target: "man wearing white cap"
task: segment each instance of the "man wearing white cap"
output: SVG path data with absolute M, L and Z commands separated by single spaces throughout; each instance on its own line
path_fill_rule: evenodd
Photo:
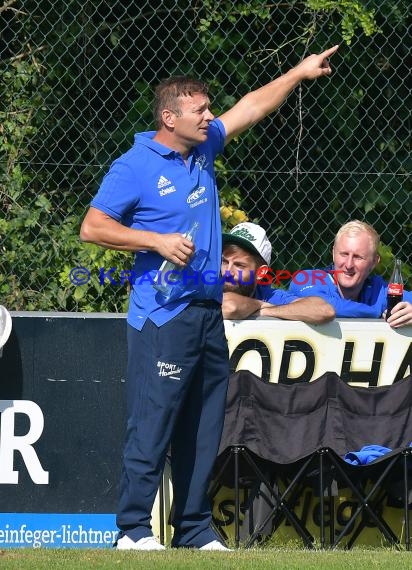
M 332 306 L 321 298 L 316 296 L 300 298 L 280 289 L 274 289 L 268 284 L 270 273 L 272 247 L 264 229 L 259 225 L 249 222 L 245 222 L 237 225 L 228 233 L 223 234 L 223 247 L 221 271 L 225 279 L 222 310 L 224 319 L 243 319 L 253 316 L 277 317 L 282 319 L 303 321 L 314 324 L 319 324 L 332 320 L 335 316 L 335 312 Z

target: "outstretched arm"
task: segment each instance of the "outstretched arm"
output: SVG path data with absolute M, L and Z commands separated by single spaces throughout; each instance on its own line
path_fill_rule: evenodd
M 226 131 L 226 143 L 258 122 L 277 109 L 295 87 L 303 80 L 307 79 L 312 80 L 332 73 L 328 58 L 336 52 L 339 46 L 336 45 L 320 54 L 314 54 L 307 57 L 300 63 L 283 75 L 262 87 L 249 93 L 242 98 L 228 111 L 219 117 L 223 123 Z

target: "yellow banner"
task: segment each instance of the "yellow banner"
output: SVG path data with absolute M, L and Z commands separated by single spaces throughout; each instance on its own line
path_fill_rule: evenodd
M 255 320 L 225 321 L 225 329 L 229 347 L 232 372 L 241 369 L 249 370 L 265 381 L 287 383 L 312 381 L 328 371 L 336 372 L 345 381 L 352 385 L 367 386 L 388 385 L 412 373 L 412 326 L 393 329 L 384 321 L 379 319 L 338 319 L 324 325 L 309 325 L 299 321 L 284 321 L 276 319 L 260 318 Z
M 359 499 L 351 494 L 350 489 L 341 489 L 331 506 L 327 496 L 324 501 L 324 533 L 325 545 L 333 544 L 334 540 L 339 539 L 337 546 L 344 547 L 356 533 L 355 545 L 381 545 L 385 543 L 385 538 L 371 517 L 364 513 L 356 518 L 346 529 L 347 524 L 359 508 Z M 313 537 L 313 544 L 319 547 L 321 540 L 320 509 L 320 501 L 311 488 L 305 488 L 293 506 L 293 511 L 301 524 Z M 213 503 L 213 520 L 223 537 L 233 543 L 235 535 L 235 509 L 234 490 L 222 486 Z M 258 529 L 260 525 L 270 513 L 270 508 L 263 509 L 263 513 L 259 513 L 259 507 L 256 503 L 250 512 L 249 505 L 249 490 L 240 489 L 240 536 L 241 542 L 246 543 L 250 533 Z M 404 512 L 400 503 L 384 495 L 379 508 L 379 514 L 402 543 L 404 539 L 405 527 Z M 265 540 L 270 538 L 270 542 L 276 545 L 296 544 L 297 539 L 302 543 L 302 539 L 289 521 L 284 518 L 277 527 L 273 528 L 271 519 L 265 529 L 260 533 L 261 539 Z

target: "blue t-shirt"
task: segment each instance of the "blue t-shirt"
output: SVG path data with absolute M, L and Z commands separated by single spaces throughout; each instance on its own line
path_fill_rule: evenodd
M 333 306 L 338 318 L 380 318 L 387 307 L 387 284 L 380 275 L 370 275 L 366 280 L 360 293 L 358 301 L 342 298 L 334 281 L 334 274 L 328 272 L 335 269 L 332 265 L 322 270 L 306 270 L 301 272 L 304 279 L 298 276 L 291 283 L 289 287 L 289 292 L 298 296 L 310 296 L 315 295 L 323 298 Z M 412 302 L 412 293 L 405 291 L 403 299 L 408 302 Z
M 270 303 L 274 305 L 286 305 L 300 298 L 296 296 L 287 291 L 280 289 L 274 289 L 269 285 L 257 285 L 255 293 L 253 298 Z
M 128 323 L 140 331 L 148 317 L 157 325 L 161 326 L 179 313 L 194 299 L 212 299 L 222 302 L 222 283 L 220 277 L 221 251 L 222 245 L 220 211 L 214 168 L 214 161 L 217 155 L 223 151 L 226 134 L 222 122 L 217 118 L 210 123 L 207 141 L 193 148 L 186 163 L 179 153 L 152 140 L 156 132 L 148 132 L 137 134 L 132 148 L 113 162 L 112 166 L 104 178 L 97 194 L 90 204 L 129 228 L 164 233 L 186 233 L 196 220 L 200 225 L 194 240 L 195 253 L 179 280 L 178 295 L 168 300 L 153 288 L 153 282 L 164 259 L 157 253 L 148 251 L 136 251 L 132 275 L 134 282 L 129 304 Z

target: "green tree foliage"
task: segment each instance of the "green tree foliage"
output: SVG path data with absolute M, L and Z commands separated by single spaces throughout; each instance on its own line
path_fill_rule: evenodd
M 132 256 L 119 252 L 107 251 L 92 245 L 83 245 L 79 239 L 79 228 L 89 197 L 83 203 L 78 196 L 78 164 L 85 179 L 90 178 L 89 169 L 95 173 L 90 148 L 76 144 L 83 117 L 79 114 L 74 121 L 68 115 L 59 123 L 60 108 L 73 94 L 63 86 L 70 87 L 65 59 L 44 58 L 44 52 L 49 53 L 55 41 L 49 34 L 51 26 L 44 26 L 42 42 L 35 51 L 25 39 L 33 32 L 35 15 L 19 11 L 7 22 L 12 31 L 8 48 L 10 56 L 0 60 L 3 81 L 0 85 L 0 98 L 2 102 L 0 113 L 0 199 L 2 215 L 0 219 L 1 252 L 0 263 L 0 302 L 15 310 L 46 310 L 125 311 L 130 287 L 128 282 L 115 287 L 107 280 L 100 284 L 100 267 L 126 269 L 132 265 Z M 76 266 L 83 266 L 91 272 L 90 282 L 83 286 L 75 286 L 70 280 L 70 271 Z M 75 24 L 65 39 L 69 45 L 81 33 L 81 26 Z M 60 177 L 57 165 L 68 160 L 71 164 L 65 178 Z M 62 41 L 60 48 L 65 53 L 69 46 Z
M 373 9 L 367 9 L 365 5 L 361 2 L 352 0 L 308 0 L 307 5 L 309 9 L 318 14 L 324 14 L 335 13 L 339 15 L 341 19 L 341 27 L 343 39 L 349 46 L 356 31 L 360 27 L 366 36 L 370 36 L 378 31 L 375 18 L 375 14 Z
M 253 86 L 254 76 L 269 81 L 274 69 L 283 72 L 310 52 L 316 52 L 338 43 L 342 45 L 331 62 L 335 72 L 326 88 L 321 82 L 296 90 L 275 116 L 258 125 L 227 149 L 231 169 L 226 165 L 221 174 L 227 184 L 230 172 L 230 186 L 240 190 L 242 199 L 238 201 L 251 219 L 259 221 L 269 229 L 276 250 L 278 266 L 296 268 L 329 264 L 334 234 L 339 226 L 352 218 L 364 219 L 377 228 L 390 255 L 385 254 L 380 269 L 386 276 L 390 275 L 394 254 L 409 257 L 412 206 L 411 187 L 406 174 L 410 171 L 410 134 L 405 79 L 408 75 L 407 48 L 401 41 L 395 48 L 382 37 L 404 37 L 406 20 L 400 18 L 402 2 L 374 2 L 310 0 L 304 3 L 281 4 L 288 13 L 284 19 L 262 13 L 258 35 L 240 28 L 238 19 L 245 6 L 250 6 L 249 16 L 254 11 L 250 3 L 225 3 L 223 9 L 227 17 L 220 22 L 213 2 L 201 21 L 204 42 L 212 53 L 231 52 L 234 46 L 244 45 L 245 61 L 233 61 L 229 72 L 235 94 L 239 85 Z M 216 69 L 214 88 L 229 102 L 231 94 L 224 90 L 225 73 Z M 250 151 L 257 140 L 264 151 L 258 156 Z M 399 203 L 405 209 L 400 219 Z M 273 43 L 273 49 L 260 47 Z M 305 243 L 315 247 L 298 248 Z
M 328 263 L 334 232 L 349 218 L 360 218 L 374 224 L 383 237 L 382 270 L 390 274 L 394 253 L 406 259 L 410 252 L 412 208 L 411 191 L 407 176 L 410 171 L 410 134 L 407 78 L 409 74 L 407 12 L 403 1 L 313 0 L 267 3 L 260 0 L 188 3 L 178 0 L 140 3 L 68 0 L 7 0 L 0 9 L 0 27 L 4 33 L 0 48 L 0 302 L 12 309 L 43 310 L 125 311 L 130 284 L 111 285 L 107 278 L 102 286 L 100 269 L 115 267 L 114 280 L 121 281 L 120 271 L 131 269 L 133 256 L 80 243 L 79 225 L 110 161 L 132 145 L 134 132 L 153 128 L 150 106 L 153 87 L 161 78 L 177 72 L 200 76 L 209 81 L 214 112 L 225 110 L 247 91 L 267 82 L 311 52 L 317 52 L 337 43 L 342 45 L 333 60 L 334 78 L 298 88 L 276 114 L 232 142 L 216 164 L 221 195 L 222 220 L 226 229 L 246 218 L 266 225 L 278 256 L 277 265 L 292 269 Z M 76 287 L 69 279 L 71 269 L 81 265 L 91 272 L 89 284 Z M 405 266 L 406 277 L 412 275 L 409 266 Z

